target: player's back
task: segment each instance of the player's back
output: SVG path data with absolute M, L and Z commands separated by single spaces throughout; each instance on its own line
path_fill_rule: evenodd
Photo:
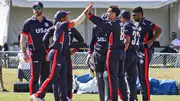
M 129 21 L 125 23 L 124 26 L 124 30 L 126 30 L 126 35 L 127 33 L 130 37 L 130 42 L 128 50 L 136 50 L 138 47 L 139 46 L 140 34 L 138 31 L 138 28 L 130 21 Z
M 112 27 L 109 38 L 109 46 L 110 50 L 115 50 L 124 49 L 124 44 L 123 40 L 120 40 L 121 27 L 119 23 L 120 23 L 119 20 L 115 20 L 117 21 L 111 22 L 112 26 Z

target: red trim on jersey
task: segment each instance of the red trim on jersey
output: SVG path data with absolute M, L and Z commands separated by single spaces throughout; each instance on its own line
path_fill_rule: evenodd
M 63 32 L 61 37 L 60 38 L 59 43 L 63 44 L 64 42 L 64 32 Z
M 29 32 L 28 34 L 28 43 L 32 45 L 33 45 L 33 40 L 31 35 L 30 34 Z
M 145 53 L 145 76 L 144 74 L 145 78 L 145 81 L 147 89 L 147 95 L 148 99 L 146 100 L 150 100 L 150 89 L 149 76 L 148 77 L 149 73 L 149 64 L 148 53 L 148 49 L 146 48 L 144 49 Z
M 145 55 L 145 76 L 144 74 L 145 78 L 145 82 L 147 89 L 147 95 L 149 101 L 150 99 L 150 89 L 149 76 L 149 63 L 148 52 L 148 48 L 146 48 L 144 49 Z M 148 33 L 147 33 L 144 40 L 146 43 L 148 40 Z
M 20 34 L 27 35 L 28 35 L 28 32 L 20 32 Z
M 113 33 L 111 32 L 109 40 L 109 44 L 112 45 L 113 43 Z
M 90 14 L 88 17 L 89 21 L 94 15 L 94 14 Z
M 158 25 L 156 24 L 155 23 L 153 30 L 153 32 L 156 30 Z
M 32 56 L 30 56 L 30 64 L 31 76 L 29 84 L 30 95 L 34 94 L 33 93 L 33 86 L 37 86 L 35 85 L 33 85 L 34 77 L 34 67 L 32 59 Z

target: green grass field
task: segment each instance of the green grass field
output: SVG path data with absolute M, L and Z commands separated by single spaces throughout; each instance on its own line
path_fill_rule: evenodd
M 3 75 L 4 83 L 5 87 L 11 92 L 3 93 L 4 92 L 0 92 L 0 101 L 29 101 L 29 94 L 27 93 L 14 93 L 13 90 L 13 82 L 17 82 L 18 81 L 17 76 L 17 69 L 3 69 Z M 150 77 L 154 77 L 160 79 L 171 79 L 180 80 L 180 74 L 179 76 L 180 70 L 180 69 L 176 68 L 176 69 L 169 68 L 167 69 L 150 69 Z M 98 95 L 96 94 L 74 94 L 73 97 L 73 101 L 98 101 Z M 166 96 L 168 95 L 152 95 L 151 97 L 151 101 L 180 101 L 180 95 Z M 79 75 L 89 72 L 86 70 L 75 70 L 74 73 L 78 75 Z M 53 99 L 53 95 L 50 93 L 48 93 L 45 99 L 47 100 L 45 101 L 54 101 Z M 141 99 L 141 96 L 138 96 L 139 99 Z

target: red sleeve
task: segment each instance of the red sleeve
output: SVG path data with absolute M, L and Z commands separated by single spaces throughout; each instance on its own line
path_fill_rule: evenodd
M 157 24 L 155 24 L 153 29 L 153 33 L 157 28 Z
M 88 17 L 89 21 L 93 15 L 94 16 L 93 14 L 92 14 L 91 13 Z
M 27 35 L 29 34 L 26 32 L 20 32 L 20 34 Z

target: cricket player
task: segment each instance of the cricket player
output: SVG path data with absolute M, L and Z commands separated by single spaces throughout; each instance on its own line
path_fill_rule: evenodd
M 119 67 L 119 61 L 121 56 L 120 50 L 123 49 L 124 49 L 124 42 L 120 40 L 120 30 L 119 21 L 117 21 L 117 17 L 119 16 L 120 12 L 118 6 L 114 5 L 112 6 L 110 6 L 107 11 L 107 16 L 109 21 L 104 20 L 99 17 L 96 16 L 89 12 L 89 16 L 88 19 L 100 28 L 104 29 L 104 28 L 108 30 L 109 38 L 108 48 L 106 60 L 106 66 L 108 74 L 109 85 L 110 91 L 110 100 L 114 101 L 118 101 L 118 80 L 117 76 Z
M 47 51 L 49 48 L 49 40 L 52 36 L 53 38 L 53 36 L 55 29 L 56 25 L 59 21 L 63 21 L 60 19 L 66 18 L 64 17 L 69 16 L 67 15 L 71 13 L 70 12 L 66 13 L 65 11 L 61 10 L 57 12 L 54 17 L 54 26 L 50 27 L 47 32 L 43 38 L 44 47 Z M 71 55 L 75 54 L 73 53 L 69 50 L 68 50 L 69 52 L 65 55 L 65 59 L 67 63 L 67 97 L 70 99 L 72 99 L 72 80 L 73 82 L 72 78 L 73 80 L 72 76 L 73 78 L 72 73 L 72 64 Z M 76 28 L 70 28 L 72 29 L 68 29 L 68 34 L 70 35 L 68 35 L 70 43 L 69 45 L 68 43 L 68 47 L 70 47 L 71 42 L 72 43 L 74 37 L 79 43 L 84 43 L 84 40 L 80 33 L 78 32 Z M 59 101 L 60 100 L 58 90 L 59 87 L 58 86 L 61 81 L 59 81 L 59 79 L 60 77 L 57 78 L 57 83 L 54 83 L 53 88 L 53 90 L 55 101 Z M 67 19 L 66 19 L 67 21 L 69 20 Z
M 158 25 L 153 23 L 145 18 L 144 15 L 142 7 L 137 7 L 132 10 L 132 16 L 134 20 L 138 23 L 137 28 L 138 26 L 138 32 L 136 33 L 140 34 L 140 38 L 139 42 L 140 44 L 140 48 L 138 50 L 138 68 L 139 77 L 142 88 L 142 95 L 143 101 L 150 101 L 150 91 L 149 74 L 149 65 L 152 55 L 154 51 L 153 47 L 151 46 L 155 40 L 159 37 L 162 31 L 162 30 Z
M 84 20 L 86 16 L 85 16 L 87 12 L 88 11 L 92 8 L 93 4 L 94 3 L 90 3 L 85 9 L 79 17 L 71 21 L 67 21 L 68 17 L 69 16 L 66 16 L 61 19 L 60 20 L 56 25 L 55 30 L 53 37 L 53 42 L 50 47 L 50 51 L 49 51 L 47 60 L 51 61 L 51 71 L 49 76 L 44 82 L 37 92 L 31 97 L 33 97 L 33 101 L 42 101 L 43 94 L 47 92 L 48 87 L 52 85 L 51 84 L 57 83 L 58 76 L 61 82 L 59 84 L 60 100 L 63 101 L 68 101 L 67 96 L 67 69 L 65 60 L 67 53 L 68 55 L 69 45 L 69 36 L 68 29 L 72 28 L 82 23 Z M 61 11 L 62 14 L 66 14 L 68 15 L 68 12 Z
M 135 101 L 137 98 L 136 82 L 137 76 L 137 61 L 138 59 L 137 54 L 136 52 L 139 45 L 139 41 L 140 37 L 139 33 L 136 32 L 138 31 L 136 26 L 131 22 L 133 21 L 130 21 L 131 15 L 129 11 L 127 10 L 122 10 L 121 13 L 121 22 L 123 22 L 122 32 L 124 35 L 126 40 L 126 44 L 128 44 L 126 48 L 125 47 L 126 52 L 126 56 L 124 68 L 124 73 L 128 74 L 127 75 L 127 79 L 129 87 L 130 92 L 129 99 L 128 97 L 127 90 L 127 86 L 124 86 L 125 93 L 124 94 L 126 95 L 121 95 L 125 97 L 121 99 L 124 101 Z M 119 83 L 121 83 L 120 81 Z
M 22 52 L 23 52 L 24 58 L 23 58 L 25 62 L 31 61 L 30 62 L 30 64 L 31 76 L 29 85 L 30 95 L 33 95 L 38 89 L 39 83 L 38 85 L 39 78 L 40 76 L 40 84 L 42 84 L 49 74 L 49 62 L 46 61 L 46 54 L 47 54 L 43 47 L 42 40 L 42 39 L 46 32 L 48 28 L 52 26 L 52 22 L 45 17 L 44 18 L 43 11 L 43 4 L 40 2 L 36 2 L 33 6 L 33 16 L 25 21 L 22 27 L 21 33 L 20 44 Z M 28 44 L 30 52 L 30 56 L 29 58 L 26 52 L 26 39 L 28 39 Z M 43 99 L 45 95 L 42 95 L 42 97 Z
M 94 62 L 96 75 L 97 81 L 98 86 L 99 96 L 100 101 L 105 101 L 105 86 L 109 86 L 104 84 L 104 79 L 108 78 L 103 76 L 105 76 L 104 73 L 106 69 L 106 56 L 108 45 L 108 39 L 109 37 L 107 33 L 108 33 L 106 29 L 97 27 L 98 26 L 95 26 L 92 31 L 92 38 L 90 44 L 90 48 L 89 53 L 87 58 L 87 62 L 88 64 L 91 57 L 93 61 Z M 104 19 L 104 13 L 102 16 L 102 19 Z M 105 19 L 107 18 L 106 16 Z

